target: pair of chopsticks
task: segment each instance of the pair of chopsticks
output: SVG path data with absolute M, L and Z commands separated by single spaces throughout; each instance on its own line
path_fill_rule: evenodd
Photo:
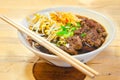
M 70 64 L 77 69 L 87 75 L 93 78 L 94 77 L 99 74 L 99 73 L 94 70 L 83 63 L 78 60 L 74 58 L 70 55 L 64 51 L 54 45 L 45 39 L 41 37 L 32 31 L 27 28 L 24 27 L 24 26 L 17 24 L 11 20 L 4 16 L 0 16 L 0 18 L 6 22 L 11 25 L 18 30 L 26 34 L 27 35 L 31 36 L 30 37 L 41 45 L 43 46 L 52 52 L 66 62 Z

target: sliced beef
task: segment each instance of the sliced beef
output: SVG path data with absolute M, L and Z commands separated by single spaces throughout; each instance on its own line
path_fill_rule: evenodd
M 83 47 L 79 52 L 80 53 L 84 53 L 89 52 L 95 50 L 95 48 L 94 47 L 84 46 Z
M 86 19 L 85 22 L 86 25 L 92 28 L 92 27 L 96 27 L 97 25 L 97 23 L 91 19 Z
M 85 17 L 84 18 L 80 16 L 76 16 L 81 19 L 81 28 L 78 29 L 74 31 L 74 36 L 67 39 L 68 45 L 69 43 L 69 48 L 68 48 L 64 46 L 64 49 L 62 46 L 62 49 L 72 54 L 75 54 L 88 52 L 92 51 L 100 47 L 104 42 L 107 35 L 107 34 L 104 28 L 100 24 L 95 21 L 91 19 L 89 19 Z M 84 37 L 80 35 L 84 34 L 83 33 L 87 35 L 84 35 Z
M 77 51 L 72 47 L 71 46 L 68 48 L 65 46 L 60 46 L 61 49 L 71 54 L 72 55 L 78 54 L 78 51 Z
M 92 51 L 100 47 L 104 42 L 107 35 L 107 33 L 103 27 L 103 26 L 98 23 L 95 21 L 91 19 L 85 18 L 83 20 L 82 18 L 81 24 L 81 28 L 80 28 L 74 32 L 74 34 L 79 36 L 80 36 L 81 39 L 82 41 L 83 47 L 82 47 L 80 51 L 79 49 L 79 53 L 87 52 Z M 80 35 L 83 33 L 86 33 L 86 36 L 84 37 L 82 37 Z M 81 18 L 80 16 L 79 18 Z
M 67 41 L 69 45 L 69 47 L 64 46 L 60 46 L 60 48 L 71 54 L 78 54 L 78 51 L 76 51 L 82 48 L 82 42 L 79 36 L 72 36 L 74 37 L 69 37 L 67 40 Z
M 73 46 L 73 49 L 78 50 L 82 48 L 82 42 L 79 36 L 75 36 L 68 38 L 67 41 L 72 48 Z

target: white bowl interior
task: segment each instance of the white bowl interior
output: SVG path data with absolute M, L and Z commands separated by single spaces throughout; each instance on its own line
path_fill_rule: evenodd
M 106 47 L 107 47 L 112 40 L 113 40 L 115 33 L 115 24 L 110 19 L 103 15 L 97 12 L 90 10 L 82 8 L 76 7 L 59 7 L 57 8 L 52 8 L 46 9 L 38 12 L 36 13 L 45 14 L 46 12 L 48 13 L 54 11 L 62 11 L 76 13 L 82 16 L 85 16 L 89 18 L 93 19 L 98 22 L 102 25 L 103 25 L 106 30 L 108 34 L 107 38 L 103 45 L 99 48 L 91 52 L 77 55 L 73 56 L 74 57 L 81 61 L 85 63 L 86 62 L 90 60 L 96 56 L 98 54 Z M 19 37 L 22 42 L 25 46 L 36 54 L 43 58 L 47 59 L 49 61 L 58 66 L 69 67 L 70 65 L 65 62 L 58 57 L 54 55 L 52 55 L 38 51 L 37 49 L 33 49 L 30 45 L 26 40 L 26 38 L 25 40 L 26 35 L 20 32 L 19 33 Z M 28 27 L 28 24 L 25 18 L 22 22 L 22 25 L 26 27 Z

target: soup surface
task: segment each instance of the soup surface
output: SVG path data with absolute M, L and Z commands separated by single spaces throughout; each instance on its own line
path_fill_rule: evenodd
M 103 26 L 99 23 L 92 19 L 90 19 L 84 16 L 82 16 L 67 12 L 50 12 L 52 13 L 42 14 L 34 14 L 32 18 L 27 18 L 27 19 L 29 23 L 29 29 L 33 31 L 37 34 L 43 37 L 47 40 L 54 44 L 58 47 L 62 49 L 72 55 L 74 55 L 89 52 L 94 50 L 100 47 L 104 42 L 107 36 L 107 33 Z M 33 40 L 28 36 L 27 39 L 31 45 L 32 47 L 36 48 L 41 51 L 47 53 L 51 53 L 50 51 L 43 47 L 39 44 Z

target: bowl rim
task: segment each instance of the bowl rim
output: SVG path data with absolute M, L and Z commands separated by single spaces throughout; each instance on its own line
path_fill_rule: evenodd
M 115 36 L 116 29 L 114 28 L 113 27 L 115 27 L 116 26 L 114 22 L 113 23 L 113 19 L 112 21 L 110 17 L 109 19 L 109 17 L 98 12 L 90 9 L 80 7 L 76 6 L 63 6 L 61 7 L 54 7 L 48 8 L 35 12 L 36 13 L 44 12 L 56 9 L 60 9 L 64 8 L 69 9 L 78 9 L 90 12 L 91 13 L 96 14 L 102 17 L 108 21 L 111 25 L 112 26 L 113 30 L 112 28 L 113 31 L 112 33 L 113 33 L 110 38 L 105 44 L 104 46 L 102 45 L 97 49 L 93 51 L 81 54 L 75 55 L 71 55 L 76 58 L 80 56 L 83 56 L 97 52 L 102 50 L 106 47 L 111 43 Z M 48 54 L 37 50 L 38 49 L 34 49 L 30 46 L 25 43 L 27 41 L 24 39 L 26 41 L 20 40 L 27 48 L 36 53 L 43 56 L 43 55 L 48 57 L 57 58 L 59 57 L 57 56 L 52 54 Z M 23 33 L 18 31 L 18 34 L 19 38 L 23 39 Z

